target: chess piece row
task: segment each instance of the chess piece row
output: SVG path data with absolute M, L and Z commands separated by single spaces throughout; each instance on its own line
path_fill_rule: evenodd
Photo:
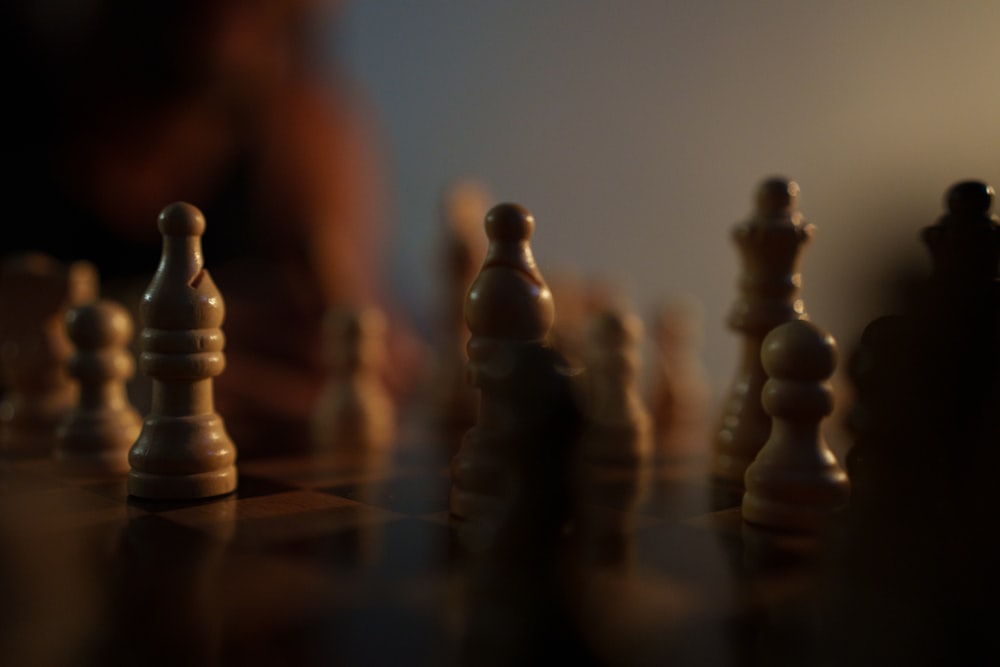
M 591 494 L 601 471 L 617 466 L 637 472 L 647 468 L 651 452 L 651 419 L 636 390 L 638 320 L 608 311 L 593 320 L 579 382 L 574 382 L 572 364 L 551 345 L 550 337 L 555 311 L 551 293 L 534 260 L 529 243 L 535 222 L 529 211 L 512 203 L 494 207 L 485 219 L 489 246 L 484 264 L 467 295 L 465 314 L 472 336 L 469 343 L 469 378 L 480 391 L 480 413 L 475 425 L 466 435 L 452 466 L 451 516 L 465 545 L 475 549 L 523 547 L 526 541 L 535 549 L 541 536 L 556 536 L 569 519 L 573 486 L 583 484 Z M 743 507 L 746 520 L 769 529 L 810 531 L 846 501 L 846 477 L 823 440 L 819 426 L 833 405 L 829 381 L 837 358 L 833 338 L 810 323 L 795 319 L 769 333 L 757 353 L 761 369 L 772 378 L 761 386 L 770 437 L 745 473 L 748 487 Z
M 0 299 L 7 317 L 1 345 L 6 391 L 0 410 L 0 439 L 5 455 L 19 457 L 53 456 L 66 471 L 85 473 L 128 473 L 129 494 L 147 498 L 200 498 L 228 494 L 237 487 L 236 448 L 213 404 L 213 379 L 225 368 L 222 296 L 204 267 L 200 241 L 206 225 L 200 210 L 179 202 L 164 209 L 157 223 L 164 239 L 162 259 L 140 304 L 139 369 L 152 380 L 151 408 L 143 419 L 131 405 L 125 388 L 136 368 L 128 347 L 134 333 L 129 311 L 113 300 L 97 298 L 96 270 L 85 261 L 66 267 L 43 255 L 28 255 L 6 262 L 0 281 Z M 328 447 L 335 441 L 364 447 L 383 445 L 391 439 L 394 409 L 383 386 L 374 380 L 384 328 L 378 311 L 330 313 L 330 382 L 317 407 L 317 445 Z

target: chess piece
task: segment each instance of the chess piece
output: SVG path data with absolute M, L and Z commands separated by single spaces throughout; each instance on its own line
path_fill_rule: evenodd
M 798 297 L 801 281 L 798 265 L 801 251 L 814 234 L 814 226 L 805 223 L 797 209 L 798 185 L 793 181 L 773 177 L 762 184 L 757 193 L 756 212 L 750 219 L 734 228 L 733 238 L 742 258 L 742 274 L 740 280 L 740 294 L 729 315 L 728 325 L 743 336 L 743 346 L 741 362 L 724 405 L 720 425 L 715 437 L 712 460 L 715 505 L 720 508 L 738 505 L 742 496 L 745 471 L 766 441 L 771 428 L 771 420 L 761 406 L 760 397 L 766 376 L 760 360 L 761 343 L 769 331 L 782 323 L 806 317 L 802 301 Z
M 837 351 L 833 337 L 806 320 L 794 320 L 777 327 L 764 339 L 761 351 L 762 364 L 769 377 L 762 392 L 762 403 L 766 412 L 774 419 L 768 440 L 746 472 L 746 493 L 743 499 L 742 512 L 745 521 L 756 526 L 780 532 L 818 534 L 835 514 L 846 506 L 849 493 L 848 480 L 825 441 L 820 429 L 821 420 L 832 412 L 833 395 L 829 380 L 835 370 Z
M 921 237 L 932 258 L 931 294 L 943 307 L 948 305 L 968 315 L 968 308 L 992 311 L 1000 246 L 1000 221 L 991 211 L 994 194 L 992 186 L 976 181 L 967 181 L 954 184 L 945 195 L 947 211 L 935 224 L 922 230 Z
M 159 266 L 141 301 L 140 370 L 153 379 L 152 407 L 143 424 L 141 433 L 129 453 L 128 491 L 130 495 L 152 499 L 192 499 L 216 496 L 232 492 L 237 486 L 236 450 L 227 433 L 222 418 L 214 411 L 213 378 L 224 370 L 224 337 L 220 328 L 224 318 L 224 304 L 220 293 L 203 264 L 201 237 L 205 230 L 205 221 L 200 211 L 188 203 L 175 203 L 163 209 L 157 223 L 163 238 L 163 252 Z
M 632 545 L 633 509 L 642 502 L 648 489 L 649 465 L 652 453 L 651 418 L 641 399 L 638 386 L 639 348 L 643 327 L 637 316 L 606 309 L 594 316 L 587 327 L 584 354 L 584 381 L 587 424 L 583 436 L 577 468 L 577 503 L 574 523 L 579 550 L 585 561 L 602 566 L 628 568 L 634 554 Z
M 430 389 L 433 415 L 438 424 L 446 429 L 463 432 L 474 424 L 478 396 L 465 380 L 466 348 L 469 337 L 463 314 L 465 298 L 485 255 L 485 243 L 479 227 L 488 207 L 488 194 L 482 185 L 474 181 L 461 181 L 451 185 L 445 192 L 442 205 L 444 230 L 441 253 L 443 279 L 440 290 L 441 300 L 439 319 L 440 340 Z
M 91 470 L 107 472 L 126 472 L 128 468 L 128 451 L 138 435 L 142 422 L 140 415 L 129 403 L 125 385 L 134 372 L 134 361 L 127 347 L 133 333 L 132 319 L 123 307 L 109 299 L 73 308 L 66 314 L 67 331 L 76 349 L 68 364 L 68 372 L 79 383 L 79 401 L 59 430 L 54 456 L 59 462 L 74 470 Z
M 622 462 L 630 464 L 646 460 L 650 455 L 651 418 L 640 396 L 637 383 L 639 360 L 638 345 L 642 335 L 642 323 L 637 317 L 612 311 L 603 311 L 592 318 L 587 329 L 584 357 L 588 435 L 584 438 L 583 455 L 591 460 L 602 462 Z
M 551 293 L 535 263 L 529 243 L 535 222 L 528 210 L 514 204 L 500 204 L 486 214 L 486 232 L 490 245 L 482 268 L 467 295 L 464 315 L 470 331 L 468 381 L 481 392 L 477 424 L 467 432 L 451 467 L 450 516 L 460 542 L 467 550 L 503 552 L 515 560 L 530 559 L 552 546 L 567 522 L 571 508 L 571 462 L 581 419 L 576 394 L 565 360 L 546 343 L 555 315 Z
M 324 324 L 329 379 L 318 400 L 314 420 L 314 443 L 319 450 L 355 450 L 384 449 L 395 437 L 395 406 L 382 380 L 381 372 L 385 356 L 386 319 L 378 309 L 368 308 L 361 310 L 332 309 L 327 315 Z
M 922 333 L 924 361 L 921 365 L 928 400 L 920 412 L 925 418 L 933 416 L 933 422 L 927 425 L 925 433 L 937 433 L 921 454 L 935 459 L 942 454 L 939 442 L 950 441 L 954 443 L 942 464 L 964 466 L 971 461 L 979 461 L 975 469 L 994 469 L 986 464 L 987 457 L 994 457 L 996 437 L 1000 424 L 995 425 L 1000 389 L 997 379 L 1000 372 L 1000 285 L 998 281 L 998 258 L 1000 254 L 1000 221 L 991 211 L 994 189 L 983 182 L 968 181 L 954 184 L 946 194 L 947 211 L 936 223 L 922 230 L 922 238 L 932 258 L 932 271 L 923 310 L 916 314 L 916 325 Z
M 72 353 L 72 345 L 65 332 L 65 315 L 68 308 L 95 299 L 97 290 L 97 275 L 94 267 L 85 261 L 64 265 L 44 254 L 29 253 L 10 258 L 5 262 L 0 275 L 0 351 L 6 394 L 0 406 L 0 447 L 7 455 L 18 457 L 47 456 L 51 454 L 57 429 L 74 405 L 77 395 L 77 384 L 66 374 L 66 362 Z
M 555 301 L 560 305 L 550 336 L 551 345 L 574 366 L 582 366 L 587 352 L 587 329 L 591 320 L 600 313 L 610 310 L 625 308 L 626 300 L 621 293 L 619 285 L 609 278 L 587 276 L 565 269 L 548 276 L 547 280 Z
M 945 195 L 946 213 L 920 232 L 933 264 L 921 296 L 900 313 L 877 318 L 864 329 L 853 379 L 857 389 L 855 445 L 847 457 L 851 479 L 851 501 L 830 559 L 830 636 L 852 638 L 839 648 L 846 656 L 836 664 L 868 664 L 872 657 L 891 655 L 897 664 L 971 664 L 994 649 L 994 628 L 989 613 L 995 594 L 995 555 L 1000 549 L 996 530 L 991 530 L 995 500 L 994 479 L 1000 460 L 996 445 L 1000 430 L 1000 328 L 997 289 L 997 266 L 1000 253 L 1000 222 L 991 212 L 994 191 L 986 182 L 968 181 L 954 184 Z M 963 622 L 942 624 L 941 609 Z
M 686 461 L 702 458 L 706 452 L 704 441 L 707 435 L 707 417 L 710 398 L 710 390 L 706 372 L 700 360 L 698 346 L 701 329 L 701 313 L 696 301 L 674 300 L 663 305 L 652 317 L 651 338 L 655 359 L 652 372 L 649 403 L 654 425 L 654 451 L 661 461 Z

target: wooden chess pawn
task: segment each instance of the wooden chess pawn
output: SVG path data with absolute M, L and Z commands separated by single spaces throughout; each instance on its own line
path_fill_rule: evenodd
M 764 181 L 758 190 L 755 215 L 733 229 L 733 238 L 742 259 L 742 274 L 740 278 L 740 294 L 729 315 L 728 325 L 744 337 L 741 362 L 724 405 L 719 427 L 715 437 L 712 460 L 712 472 L 715 488 L 715 505 L 719 508 L 738 505 L 744 489 L 743 482 L 746 470 L 766 441 L 771 428 L 771 419 L 762 408 L 759 398 L 767 377 L 760 360 L 761 343 L 768 332 L 782 323 L 806 317 L 802 301 L 798 298 L 801 282 L 798 266 L 801 251 L 814 234 L 814 226 L 805 223 L 797 209 L 798 184 L 780 177 Z
M 596 462 L 614 462 L 632 464 L 646 460 L 650 454 L 651 419 L 638 390 L 639 342 L 642 336 L 642 322 L 636 317 L 605 310 L 592 318 L 587 329 L 584 357 L 588 433 L 583 450 L 584 457 Z
M 77 397 L 77 385 L 66 371 L 66 363 L 72 353 L 72 345 L 65 331 L 65 315 L 68 308 L 95 299 L 97 291 L 97 274 L 94 266 L 84 261 L 65 265 L 46 255 L 29 252 L 6 260 L 0 274 L 0 312 L 4 313 L 0 326 L 0 361 L 6 393 L 0 407 L 0 448 L 8 455 L 16 457 L 51 456 L 59 426 L 72 409 Z
M 135 364 L 127 346 L 133 335 L 132 319 L 123 307 L 111 300 L 102 300 L 95 303 L 77 307 L 66 314 L 67 331 L 77 350 L 68 363 L 69 374 L 78 381 L 80 393 L 77 404 L 59 431 L 54 455 L 57 461 L 73 470 L 92 470 L 106 472 L 126 472 L 128 468 L 128 451 L 141 430 L 142 419 L 128 401 L 125 383 L 133 375 Z
M 823 437 L 820 427 L 822 419 L 833 411 L 833 393 L 829 381 L 835 369 L 837 358 L 836 344 L 832 336 L 807 321 L 796 320 L 777 327 L 765 338 L 761 352 L 763 366 L 769 377 L 762 394 L 762 405 L 774 421 L 768 440 L 746 472 L 742 514 L 745 522 L 770 530 L 791 533 L 819 534 L 834 515 L 846 507 L 849 495 L 848 479 Z
M 320 450 L 357 451 L 386 448 L 394 438 L 396 430 L 395 405 L 382 380 L 381 371 L 385 355 L 386 319 L 378 309 L 370 308 L 362 310 L 333 310 L 328 313 L 324 324 L 327 346 L 326 354 L 330 377 L 317 403 L 313 428 L 315 446 Z
M 129 453 L 128 491 L 130 495 L 152 499 L 192 499 L 216 496 L 234 491 L 237 485 L 236 450 L 225 429 L 222 418 L 214 411 L 213 378 L 225 370 L 224 337 L 220 328 L 224 318 L 224 306 L 221 294 L 204 267 L 201 244 L 206 222 L 200 211 L 188 203 L 176 203 L 165 208 L 159 217 L 158 225 L 163 238 L 163 252 L 159 266 L 140 303 L 140 316 L 143 327 L 140 340 L 140 371 L 152 377 L 152 404 L 139 436 Z

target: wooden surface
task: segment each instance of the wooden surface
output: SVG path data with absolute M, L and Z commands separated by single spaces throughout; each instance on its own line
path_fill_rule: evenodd
M 413 434 L 386 460 L 335 455 L 260 458 L 240 463 L 240 487 L 234 495 L 207 501 L 150 501 L 127 497 L 124 476 L 67 477 L 46 459 L 5 462 L 2 474 L 0 664 L 97 665 L 136 664 L 234 665 L 409 664 L 530 664 L 548 647 L 593 664 L 761 664 L 746 633 L 762 599 L 758 592 L 748 594 L 741 554 L 738 511 L 706 516 L 705 471 L 694 465 L 655 466 L 645 498 L 632 513 L 596 498 L 589 511 L 609 525 L 627 527 L 606 558 L 606 544 L 567 542 L 566 550 L 524 568 L 465 554 L 458 548 L 448 524 L 449 478 L 441 438 Z M 783 587 L 801 591 L 797 578 L 782 574 Z M 787 597 L 778 585 L 773 595 Z

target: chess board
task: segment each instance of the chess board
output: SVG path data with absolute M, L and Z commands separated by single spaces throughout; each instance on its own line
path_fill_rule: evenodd
M 3 471 L 2 577 L 0 655 L 2 664 L 102 665 L 125 664 L 498 664 L 535 657 L 546 647 L 575 653 L 596 664 L 652 664 L 675 658 L 686 664 L 735 664 L 732 657 L 744 654 L 733 620 L 750 618 L 753 607 L 738 574 L 738 513 L 706 514 L 705 472 L 695 463 L 651 467 L 648 488 L 640 504 L 630 509 L 596 498 L 591 509 L 606 522 L 629 527 L 613 562 L 592 563 L 572 549 L 547 573 L 518 572 L 467 553 L 457 544 L 448 522 L 449 460 L 433 438 L 402 443 L 379 460 L 335 453 L 261 457 L 239 463 L 240 487 L 232 496 L 193 502 L 154 502 L 127 497 L 124 477 L 67 475 L 48 459 L 9 461 Z M 549 579 L 565 580 L 552 590 Z

